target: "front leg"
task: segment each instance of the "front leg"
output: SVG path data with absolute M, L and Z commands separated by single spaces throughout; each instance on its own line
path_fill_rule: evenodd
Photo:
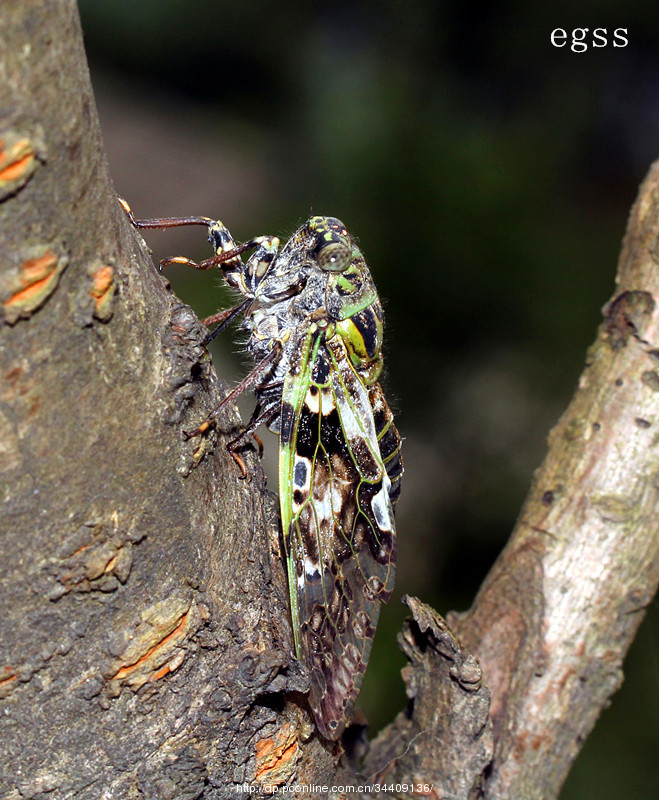
M 256 246 L 255 240 L 237 245 L 227 228 L 221 221 L 201 216 L 156 218 L 152 219 L 137 219 L 127 201 L 121 197 L 117 196 L 118 201 L 133 226 L 137 229 L 163 229 L 193 225 L 204 225 L 208 231 L 208 237 L 215 251 L 215 255 L 198 263 L 184 256 L 171 257 L 163 259 L 160 263 L 161 269 L 170 264 L 182 264 L 204 270 L 220 265 L 224 273 L 234 274 L 243 272 L 243 265 L 240 254 Z

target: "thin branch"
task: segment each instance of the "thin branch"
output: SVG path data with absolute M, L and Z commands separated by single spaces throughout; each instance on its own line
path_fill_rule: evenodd
M 485 798 L 556 798 L 570 767 L 603 708 L 622 682 L 622 662 L 659 582 L 659 359 L 659 162 L 652 167 L 632 211 L 620 259 L 615 294 L 603 311 L 603 321 L 570 405 L 550 435 L 548 456 L 536 474 L 512 537 L 482 587 L 470 613 L 452 620 L 463 642 L 478 656 L 492 695 L 495 754 L 485 789 Z
M 555 798 L 570 767 L 600 713 L 622 681 L 622 662 L 659 582 L 659 436 L 659 245 L 659 161 L 650 171 L 634 207 L 623 246 L 615 295 L 604 311 L 604 318 L 573 399 L 549 438 L 549 451 L 535 478 L 510 541 L 492 569 L 469 612 L 449 615 L 454 635 L 439 616 L 416 601 L 408 600 L 413 616 L 402 635 L 402 646 L 411 664 L 403 671 L 411 704 L 375 741 L 367 761 L 370 771 L 394 783 L 432 784 L 429 796 L 446 800 L 522 800 Z M 491 695 L 490 714 L 487 718 L 488 688 Z

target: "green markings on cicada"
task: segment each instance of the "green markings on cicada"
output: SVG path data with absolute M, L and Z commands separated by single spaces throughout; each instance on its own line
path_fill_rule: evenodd
M 382 369 L 381 347 L 382 343 L 382 312 L 379 304 L 374 304 L 358 312 L 351 317 L 336 324 L 336 329 L 342 338 L 347 349 L 352 363 L 359 371 L 363 382 L 367 385 L 371 385 L 378 379 Z

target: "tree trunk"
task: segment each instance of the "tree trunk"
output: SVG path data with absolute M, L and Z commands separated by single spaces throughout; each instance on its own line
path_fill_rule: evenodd
M 240 423 L 235 408 L 222 415 L 210 436 L 186 441 L 181 431 L 195 427 L 225 394 L 202 345 L 204 330 L 190 309 L 174 298 L 116 201 L 103 153 L 76 8 L 72 0 L 6 0 L 2 7 L 0 154 L 0 429 L 3 557 L 0 561 L 0 686 L 1 790 L 6 798 L 234 798 L 240 787 L 387 783 L 383 796 L 554 798 L 585 737 L 621 679 L 621 663 L 658 581 L 656 446 L 657 338 L 659 167 L 650 172 L 631 218 L 615 292 L 576 396 L 550 438 L 550 453 L 538 473 L 514 533 L 469 613 L 450 620 L 463 645 L 437 614 L 415 599 L 401 642 L 410 662 L 404 673 L 412 703 L 376 740 L 362 768 L 355 764 L 365 745 L 354 730 L 351 745 L 329 744 L 317 736 L 305 702 L 306 674 L 294 658 L 276 511 L 255 453 L 246 454 L 250 478 L 244 481 L 224 446 Z
M 32 797 L 48 791 L 59 797 L 199 797 L 205 786 L 218 787 L 216 796 L 255 775 L 259 742 L 269 724 L 285 722 L 277 704 L 283 686 L 306 688 L 292 661 L 283 568 L 277 556 L 277 522 L 267 497 L 258 459 L 248 453 L 251 481 L 245 482 L 221 443 L 240 422 L 235 409 L 220 418 L 217 438 L 185 441 L 180 431 L 198 424 L 223 395 L 201 342 L 205 333 L 193 313 L 173 296 L 117 204 L 103 151 L 75 3 L 34 1 L 3 3 L 2 126 L 2 268 L 0 298 L 4 311 L 0 354 L 3 503 L 2 615 L 3 789 L 13 797 Z M 319 764 L 332 761 L 317 742 L 310 750 Z M 295 720 L 302 712 L 292 705 L 286 715 Z

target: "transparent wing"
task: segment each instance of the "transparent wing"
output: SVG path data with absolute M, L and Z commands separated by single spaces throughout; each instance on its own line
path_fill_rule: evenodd
M 310 701 L 320 733 L 330 739 L 338 738 L 346 725 L 347 717 L 358 692 L 368 662 L 381 602 L 388 601 L 394 586 L 395 532 L 390 492 L 391 484 L 381 453 L 369 392 L 352 365 L 340 336 L 328 340 L 308 338 L 298 370 L 287 377 L 283 390 L 280 472 L 281 503 L 287 552 L 289 582 L 297 655 L 309 668 L 311 682 Z

